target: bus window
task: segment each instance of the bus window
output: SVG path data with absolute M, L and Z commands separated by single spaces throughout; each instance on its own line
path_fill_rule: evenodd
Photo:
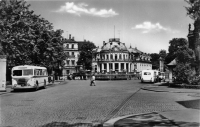
M 44 70 L 43 68 L 42 73 L 42 75 L 45 76 L 47 76 L 47 70 L 46 69 Z
M 22 70 L 14 70 L 13 72 L 13 76 L 22 76 Z
M 42 70 L 40 69 L 35 69 L 34 71 L 34 75 L 38 76 L 41 75 L 42 75 Z
M 27 70 L 23 70 L 23 75 L 25 76 L 29 75 L 33 75 L 33 70 L 31 69 L 25 69 Z

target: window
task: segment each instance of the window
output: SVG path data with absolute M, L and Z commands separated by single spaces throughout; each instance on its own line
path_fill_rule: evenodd
M 72 49 L 74 49 L 74 44 L 72 44 Z
M 74 55 L 74 52 L 72 52 L 72 55 Z
M 66 48 L 69 48 L 69 44 L 68 45 L 67 43 Z
M 68 59 L 66 62 L 68 66 L 70 61 Z
M 69 74 L 71 72 L 68 70 L 66 70 L 66 74 Z
M 33 70 L 31 69 L 25 69 L 27 70 L 23 70 L 23 75 L 25 76 L 29 75 L 33 75 Z
M 151 75 L 151 73 L 149 72 L 144 72 L 144 75 Z
M 69 52 L 66 52 L 67 56 L 69 56 Z
M 42 75 L 42 70 L 40 69 L 35 69 L 34 71 L 34 75 L 38 76 L 41 75 Z
M 113 55 L 111 53 L 111 59 L 113 59 Z
M 45 76 L 49 75 L 47 74 L 47 70 L 43 69 L 42 71 L 42 75 Z
M 13 72 L 13 76 L 22 76 L 22 70 L 14 70 Z
M 72 65 L 75 65 L 75 60 L 72 60 Z
M 123 59 L 121 57 L 121 53 L 119 56 L 119 59 Z

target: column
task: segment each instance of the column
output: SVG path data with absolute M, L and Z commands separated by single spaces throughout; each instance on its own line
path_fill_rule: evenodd
M 119 69 L 118 67 L 120 73 L 121 71 L 121 63 L 119 63 Z
M 97 71 L 100 72 L 100 64 L 97 63 Z
M 115 71 L 115 63 L 113 63 L 113 71 Z
M 102 70 L 101 71 L 105 70 L 104 69 L 104 63 L 102 63 Z
M 109 63 L 107 63 L 107 72 L 109 72 Z
M 128 71 L 126 69 L 126 63 L 124 63 L 124 70 Z
M 131 72 L 131 63 L 129 63 L 129 72 Z

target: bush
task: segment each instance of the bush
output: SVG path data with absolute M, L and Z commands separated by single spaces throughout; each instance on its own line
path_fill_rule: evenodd
M 200 85 L 200 76 L 195 76 L 195 78 L 194 76 L 190 82 L 191 85 Z
M 175 72 L 174 73 L 176 77 L 176 82 L 183 83 L 189 83 L 190 85 L 190 80 L 193 76 L 193 71 L 189 65 L 180 63 L 180 64 L 177 65 L 174 70 Z

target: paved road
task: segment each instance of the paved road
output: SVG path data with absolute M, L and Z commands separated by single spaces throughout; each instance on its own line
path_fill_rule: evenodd
M 158 93 L 140 90 L 140 88 L 149 84 L 143 84 L 139 83 L 139 80 L 113 81 L 96 81 L 97 86 L 89 86 L 89 80 L 75 80 L 53 86 L 34 92 L 12 92 L 5 94 L 0 95 L 0 103 L 1 125 L 4 126 L 17 126 L 15 127 L 40 126 L 45 125 L 49 123 L 56 122 L 79 123 L 81 122 L 86 123 L 99 123 L 103 122 L 108 119 L 130 114 L 151 112 L 152 111 L 160 111 L 173 110 L 184 109 L 184 107 L 175 102 L 179 98 L 171 93 Z

